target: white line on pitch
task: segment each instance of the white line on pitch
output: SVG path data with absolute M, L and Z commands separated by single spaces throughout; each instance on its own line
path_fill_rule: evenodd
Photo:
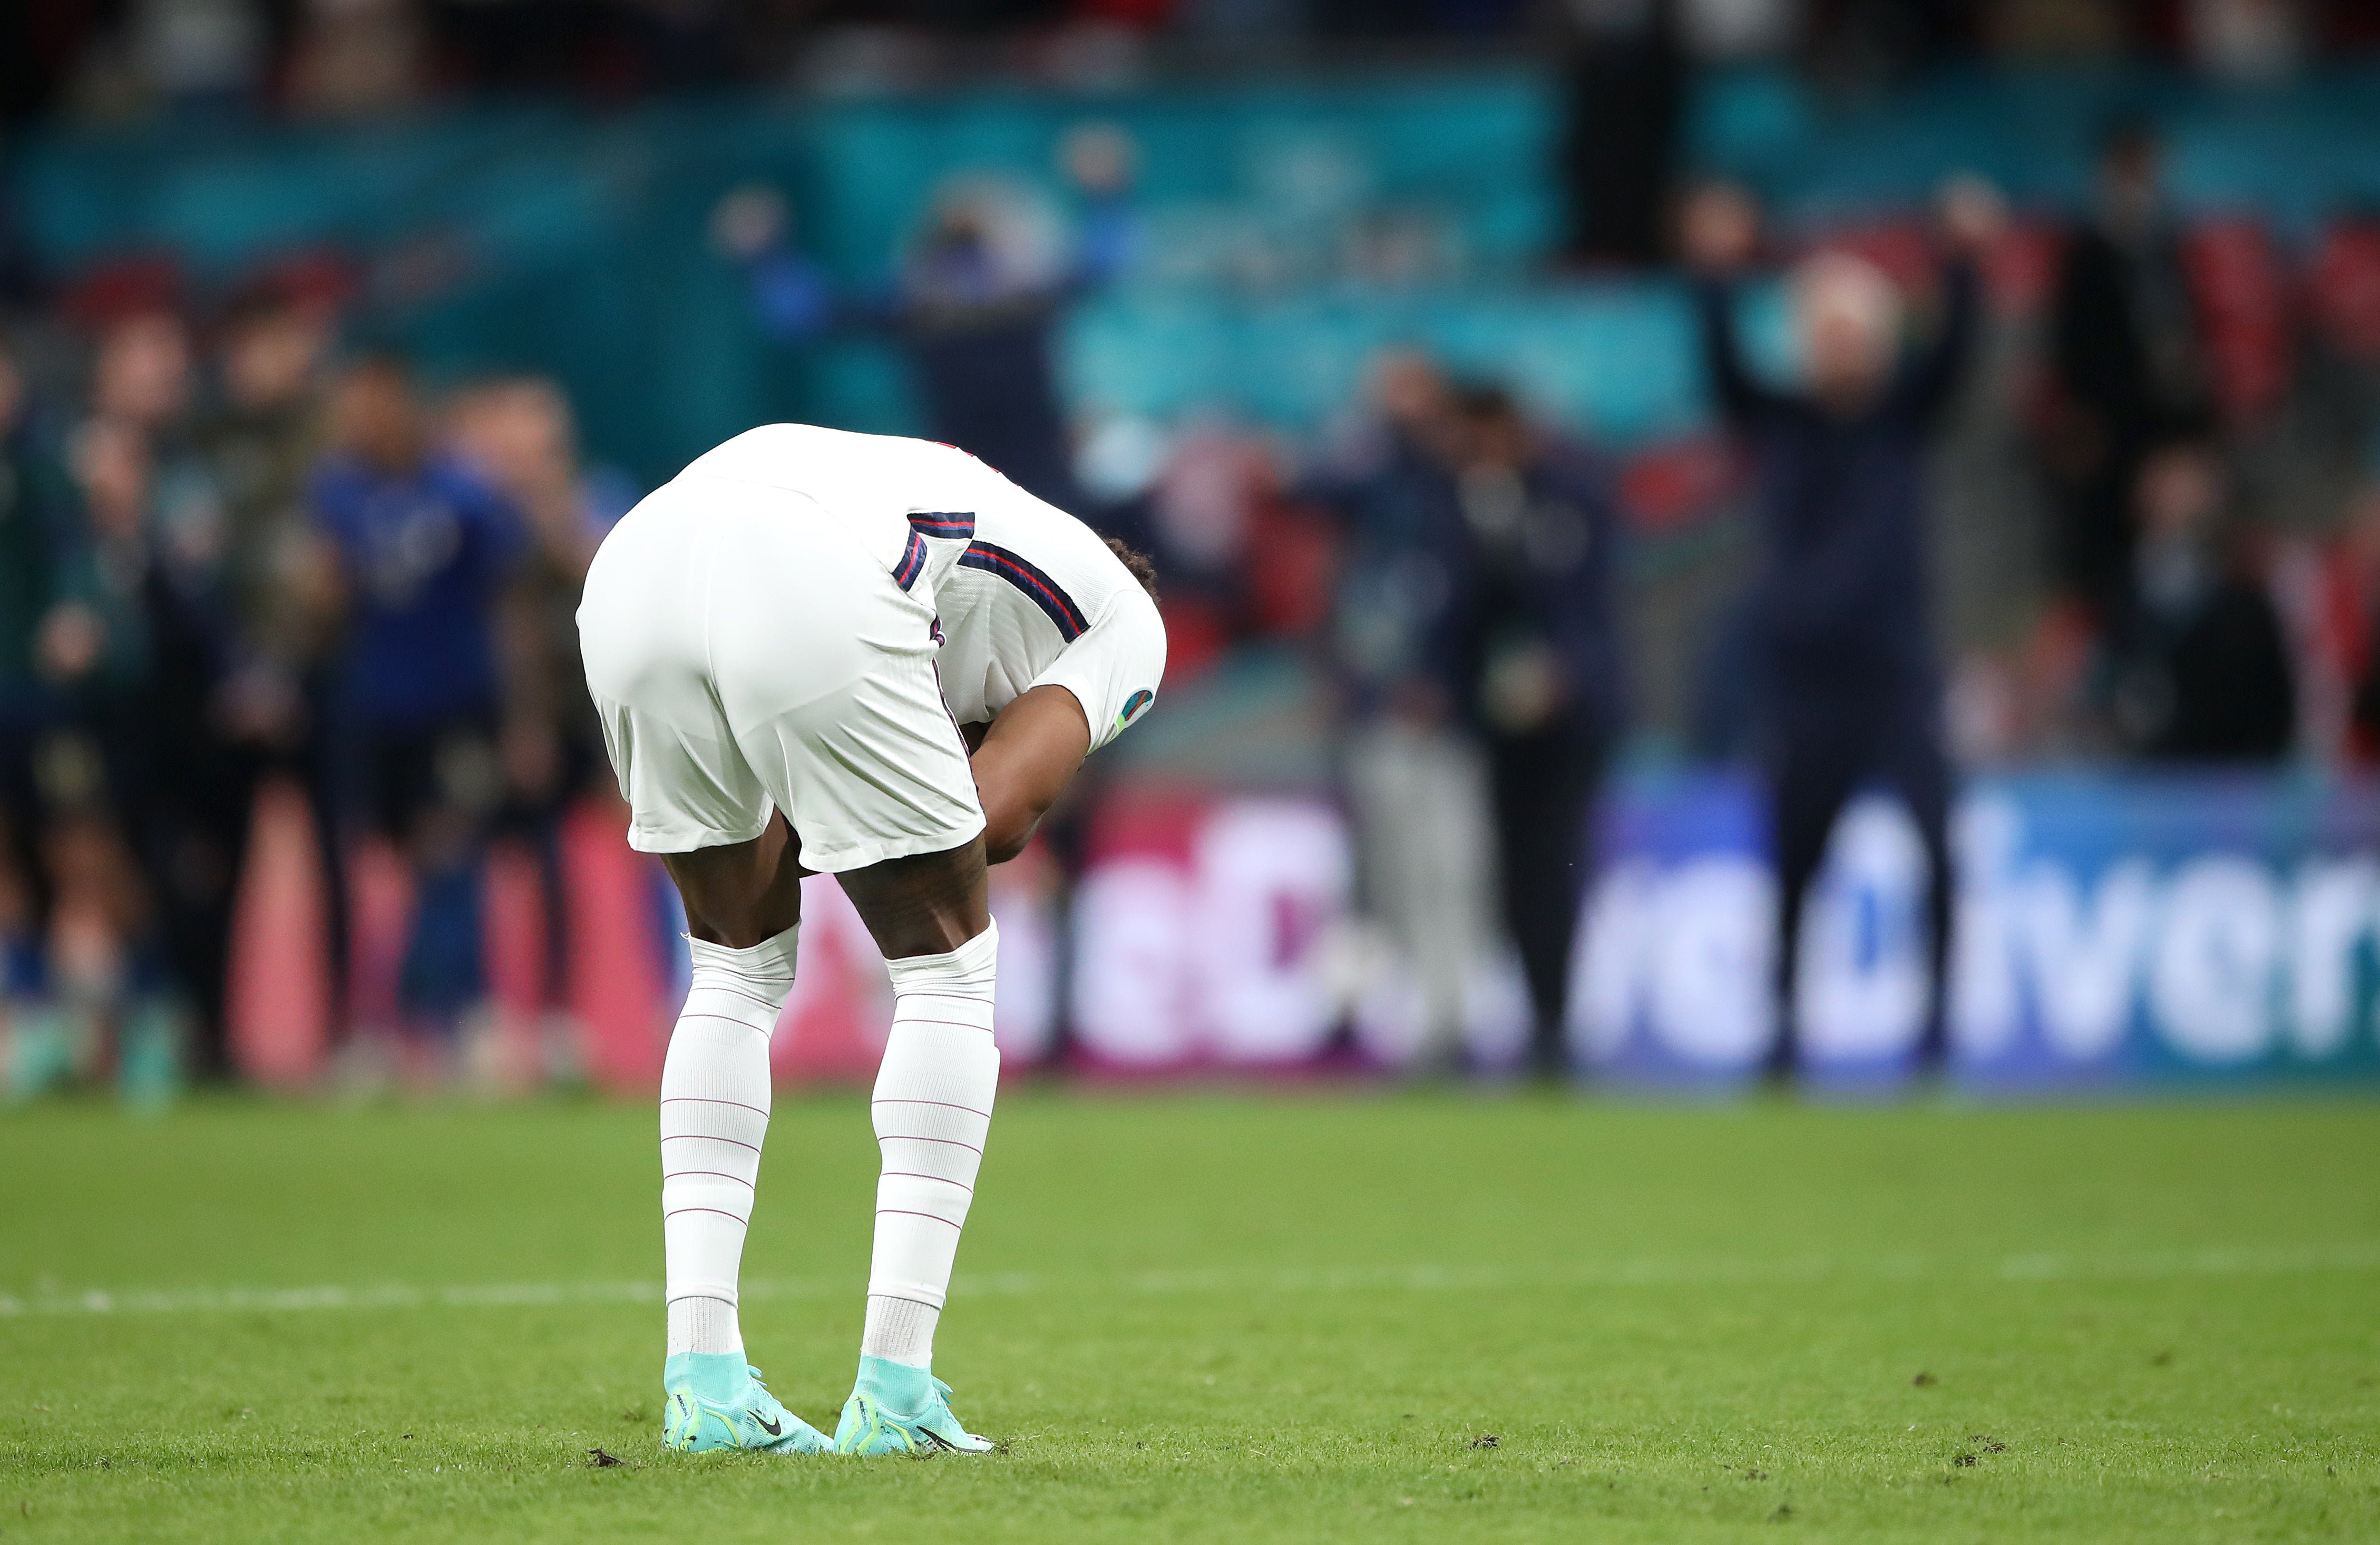
M 2206 1248 L 2085 1255 L 2037 1252 L 1985 1259 L 1939 1259 L 1910 1255 L 1844 1259 L 1817 1256 L 1770 1260 L 1622 1261 L 1526 1268 L 1423 1265 L 1319 1269 L 1160 1271 L 1045 1280 L 1024 1272 L 960 1277 L 952 1284 L 954 1296 L 1060 1294 L 1116 1290 L 1147 1295 L 1282 1294 L 1375 1291 L 1494 1291 L 1549 1287 L 1724 1285 L 1738 1283 L 1808 1283 L 1832 1279 L 1998 1278 L 2004 1281 L 2134 1280 L 2380 1271 L 2380 1243 L 2278 1248 Z M 661 1284 L 641 1281 L 419 1286 L 407 1284 L 162 1290 L 40 1289 L 22 1295 L 0 1293 L 0 1317 L 552 1307 L 660 1303 Z M 860 1280 L 765 1278 L 745 1282 L 740 1296 L 754 1300 L 829 1296 L 864 1292 Z

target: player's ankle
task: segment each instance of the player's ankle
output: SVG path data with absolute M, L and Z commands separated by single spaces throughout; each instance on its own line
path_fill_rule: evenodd
M 686 1353 L 675 1354 L 665 1361 L 664 1384 L 671 1390 L 683 1389 L 703 1400 L 716 1404 L 730 1404 L 740 1396 L 750 1376 L 744 1354 Z
M 929 1409 L 935 1393 L 930 1366 L 920 1367 L 865 1354 L 860 1359 L 854 1394 L 869 1398 L 889 1411 L 904 1417 L 918 1417 Z

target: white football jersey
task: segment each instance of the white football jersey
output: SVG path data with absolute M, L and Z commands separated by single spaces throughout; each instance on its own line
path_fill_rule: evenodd
M 692 463 L 681 477 L 717 476 L 799 493 L 831 512 L 891 573 L 903 589 L 934 605 L 942 642 L 938 662 L 943 696 L 960 724 L 987 723 L 1025 690 L 1049 683 L 1065 687 L 1082 706 L 1095 749 L 1143 715 L 1160 687 L 1166 637 L 1156 605 L 1119 558 L 1079 519 L 1028 493 L 971 455 L 935 442 L 781 423 L 747 432 Z

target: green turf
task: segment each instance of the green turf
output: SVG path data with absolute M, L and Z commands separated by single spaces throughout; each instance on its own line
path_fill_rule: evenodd
M 659 1449 L 656 1165 L 650 1112 L 605 1105 L 356 1110 L 227 1101 L 143 1122 L 60 1104 L 0 1118 L 0 1540 L 825 1540 L 1756 1539 L 2216 1540 L 2380 1538 L 2380 1105 L 2307 1103 L 2086 1110 L 1658 1110 L 1533 1098 L 1074 1099 L 1014 1093 L 1003 1101 L 937 1359 L 965 1417 L 1008 1446 L 984 1460 L 875 1461 L 673 1456 Z M 860 1101 L 781 1101 L 746 1269 L 750 1350 L 792 1407 L 830 1428 L 855 1361 L 874 1155 Z

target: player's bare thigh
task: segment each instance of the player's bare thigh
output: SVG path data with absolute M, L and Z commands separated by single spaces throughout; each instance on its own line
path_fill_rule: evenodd
M 989 927 L 986 852 L 980 834 L 953 849 L 886 860 L 837 877 L 887 959 L 948 953 Z M 779 934 L 800 920 L 800 880 L 809 872 L 801 866 L 799 839 L 780 811 L 759 837 L 747 842 L 664 856 L 664 864 L 683 896 L 693 937 L 730 948 L 749 948 Z
M 887 960 L 949 953 L 989 928 L 986 841 L 979 832 L 965 843 L 945 851 L 892 858 L 837 877 Z
M 800 844 L 781 811 L 756 839 L 661 857 L 682 897 L 693 938 L 734 949 L 749 948 L 776 936 L 800 921 L 800 880 L 808 872 L 800 866 Z

